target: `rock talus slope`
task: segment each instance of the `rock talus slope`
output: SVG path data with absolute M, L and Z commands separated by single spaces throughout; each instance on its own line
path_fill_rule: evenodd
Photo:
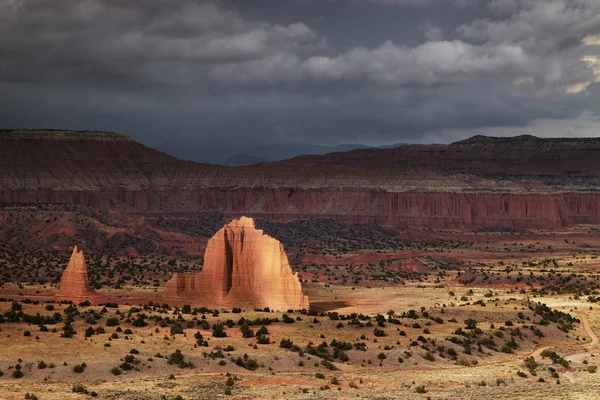
M 284 248 L 280 242 L 257 229 L 252 218 L 242 217 L 226 225 L 211 238 L 207 245 L 203 271 L 197 274 L 177 274 L 167 283 L 163 297 L 166 301 L 215 307 L 238 307 L 249 306 L 255 308 L 263 308 L 268 307 L 274 310 L 309 309 L 308 297 L 303 294 L 301 285 L 297 274 L 292 273 Z
M 75 246 L 68 265 L 63 273 L 60 284 L 59 292 L 57 296 L 58 300 L 70 300 L 77 303 L 87 300 L 93 300 L 94 294 L 90 289 L 89 285 L 87 267 L 83 251 L 79 251 L 77 246 Z

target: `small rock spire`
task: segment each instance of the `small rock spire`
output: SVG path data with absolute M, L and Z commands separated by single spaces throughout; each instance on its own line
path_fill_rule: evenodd
M 87 267 L 83 251 L 80 251 L 75 245 L 69 262 L 63 273 L 60 284 L 58 298 L 61 300 L 70 300 L 74 302 L 79 302 L 92 299 L 92 292 L 89 287 Z

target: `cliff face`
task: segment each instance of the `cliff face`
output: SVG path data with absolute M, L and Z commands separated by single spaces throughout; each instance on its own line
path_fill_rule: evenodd
M 0 197 L 6 203 L 48 203 L 81 204 L 99 208 L 124 207 L 134 211 L 173 212 L 197 212 L 216 211 L 236 215 L 244 214 L 268 219 L 287 220 L 298 218 L 327 218 L 347 222 L 374 223 L 384 225 L 441 228 L 469 228 L 487 226 L 522 228 L 550 228 L 583 223 L 600 224 L 600 193 L 509 193 L 473 192 L 469 193 L 439 192 L 390 192 L 382 190 L 293 189 L 283 188 L 207 188 L 194 190 L 161 190 L 153 189 L 126 191 L 80 192 L 44 190 L 30 193 L 26 196 L 15 196 L 15 192 L 10 192 L 10 196 Z
M 226 225 L 211 238 L 207 245 L 203 271 L 197 274 L 176 274 L 166 285 L 163 297 L 165 301 L 214 307 L 234 307 L 249 306 L 253 308 L 261 308 L 268 307 L 274 310 L 309 309 L 308 297 L 303 295 L 301 285 L 297 274 L 293 274 L 285 252 L 281 243 L 255 228 L 254 221 L 250 218 L 243 217 Z
M 119 208 L 130 211 L 159 213 L 216 211 L 280 219 L 306 218 L 332 218 L 342 221 L 445 228 L 469 228 L 487 226 L 549 228 L 579 223 L 600 223 L 600 162 L 600 139 L 476 138 L 450 145 L 415 145 L 383 150 L 364 149 L 318 156 L 299 157 L 285 162 L 263 164 L 245 167 L 228 167 L 186 162 L 148 148 L 121 135 L 101 133 L 20 131 L 16 132 L 0 132 L 0 203 L 45 203 L 78 204 L 99 208 Z
M 68 265 L 63 273 L 60 284 L 59 293 L 56 299 L 63 300 L 70 300 L 76 303 L 93 299 L 93 294 L 89 287 L 88 273 L 84 254 L 75 246 Z

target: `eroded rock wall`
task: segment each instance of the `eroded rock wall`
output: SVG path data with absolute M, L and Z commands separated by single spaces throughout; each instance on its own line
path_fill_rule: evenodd
M 477 228 L 491 226 L 523 228 L 553 228 L 580 223 L 600 224 L 600 164 L 596 161 L 600 155 L 600 139 L 487 138 L 477 137 L 450 145 L 415 145 L 383 150 L 368 149 L 317 156 L 298 157 L 284 162 L 266 163 L 248 167 L 229 167 L 184 161 L 144 146 L 122 135 L 95 132 L 26 131 L 0 131 L 0 203 L 46 203 L 75 204 L 101 208 L 119 208 L 127 211 L 161 213 L 218 211 L 230 214 L 282 219 L 314 217 L 347 221 L 435 228 Z
M 284 220 L 309 217 L 334 219 L 344 222 L 376 223 L 386 225 L 434 228 L 476 228 L 488 226 L 549 229 L 581 223 L 595 224 L 600 223 L 600 193 L 561 193 L 553 194 L 421 192 L 397 193 L 378 190 L 359 191 L 324 189 L 259 188 L 249 189 L 208 189 L 186 190 L 169 188 L 167 189 L 127 190 L 95 192 L 89 191 L 0 191 L 0 202 L 11 203 L 49 203 L 78 204 L 100 208 L 109 208 L 113 206 L 127 206 L 130 210 L 142 212 L 209 212 L 216 211 L 233 214 Z

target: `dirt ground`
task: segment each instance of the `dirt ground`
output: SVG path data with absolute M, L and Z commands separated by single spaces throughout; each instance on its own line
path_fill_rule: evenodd
M 54 303 L 55 285 L 5 283 L 0 289 L 0 372 L 0 399 L 25 399 L 28 393 L 40 399 L 81 399 L 94 396 L 103 399 L 321 399 L 482 399 L 597 399 L 600 392 L 600 380 L 594 366 L 600 364 L 600 307 L 596 304 L 599 262 L 597 255 L 598 230 L 580 227 L 562 232 L 531 232 L 527 234 L 488 234 L 468 232 L 423 232 L 423 236 L 458 238 L 465 246 L 413 249 L 402 252 L 357 253 L 319 259 L 327 267 L 308 269 L 302 285 L 311 302 L 312 313 L 286 313 L 294 322 L 284 323 L 283 313 L 221 310 L 219 314 L 203 309 L 187 315 L 175 308 L 147 307 L 148 302 L 160 300 L 161 286 L 125 285 L 119 289 L 104 287 L 98 292 L 111 302 L 119 303 L 118 308 L 90 305 L 68 310 L 68 304 Z M 387 270 L 395 281 L 366 279 L 355 285 L 351 274 L 378 275 Z M 168 362 L 178 349 L 192 368 Z M 72 338 L 61 337 L 70 314 L 75 332 Z M 251 322 L 252 337 L 242 337 L 241 319 Z M 213 325 L 223 323 L 227 337 L 213 337 Z M 264 324 L 269 343 L 259 343 L 256 333 Z M 40 323 L 37 314 L 49 318 L 59 312 L 61 321 Z M 283 348 L 281 342 L 289 339 L 297 347 Z M 325 355 L 313 351 L 325 341 Z M 336 342 L 349 346 L 338 352 L 334 350 Z M 76 372 L 73 367 L 84 363 L 83 372 Z M 198 331 L 206 345 L 196 343 Z M 477 328 L 469 328 L 467 320 L 475 321 Z M 90 326 L 95 331 L 87 338 L 85 332 Z M 350 265 L 349 260 L 373 264 Z M 15 371 L 22 371 L 23 377 L 13 377 Z M 140 317 L 146 326 L 135 326 Z M 172 331 L 180 325 L 184 333 Z

